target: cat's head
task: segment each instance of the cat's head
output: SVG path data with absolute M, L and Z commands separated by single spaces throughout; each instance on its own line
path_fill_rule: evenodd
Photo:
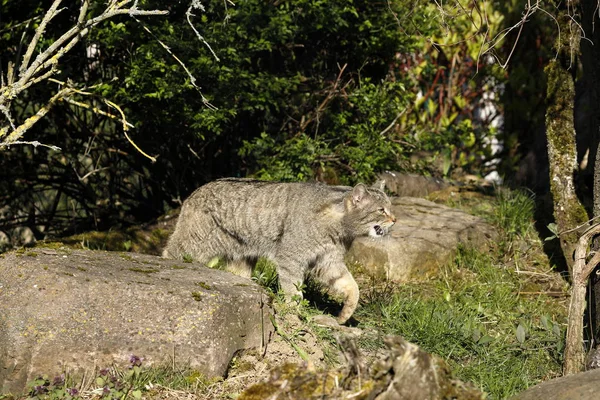
M 391 203 L 388 197 L 380 187 L 368 187 L 360 182 L 349 192 L 345 199 L 346 218 L 354 236 L 364 236 L 379 237 L 384 236 L 396 221 L 395 217 L 391 211 Z

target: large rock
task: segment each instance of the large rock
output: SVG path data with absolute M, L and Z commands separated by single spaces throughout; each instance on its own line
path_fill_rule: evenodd
M 377 175 L 377 178 L 384 181 L 386 189 L 387 189 L 397 196 L 404 197 L 424 197 L 433 192 L 439 191 L 448 188 L 450 185 L 446 182 L 437 178 L 414 174 L 396 172 L 386 171 Z
M 589 371 L 564 377 L 554 379 L 538 384 L 511 398 L 511 400 L 593 400 L 600 399 L 600 369 L 595 369 Z
M 380 400 L 444 400 L 449 399 L 472 400 L 484 400 L 484 394 L 474 387 L 454 378 L 448 366 L 443 360 L 424 351 L 415 345 L 398 336 L 388 336 L 384 340 L 388 348 L 378 360 L 368 365 L 365 359 L 352 340 L 347 338 L 340 338 L 339 342 L 347 361 L 346 365 L 340 368 L 329 370 L 315 371 L 303 366 L 287 364 L 272 370 L 269 379 L 248 388 L 238 398 L 239 400 L 320 399 L 347 399 L 354 398 Z
M 268 318 L 272 311 L 260 287 L 248 280 L 228 273 L 191 264 L 161 259 L 153 256 L 128 253 L 122 254 L 99 251 L 69 251 L 38 248 L 23 254 L 12 252 L 0 258 L 0 393 L 20 392 L 26 383 L 42 373 L 52 376 L 65 371 L 78 375 L 93 369 L 127 364 L 131 355 L 144 358 L 144 365 L 169 362 L 189 366 L 209 376 L 223 375 L 234 353 L 242 349 L 261 346 L 272 328 Z
M 405 400 L 440 399 L 481 400 L 485 398 L 484 394 L 471 385 L 454 379 L 448 365 L 440 358 L 424 351 L 415 345 L 398 336 L 388 336 L 384 340 L 390 352 L 385 357 L 374 364 L 370 370 L 371 376 L 378 381 L 374 391 L 382 390 L 375 397 L 373 392 L 370 398 L 377 400 L 390 400 L 401 399 Z
M 402 282 L 419 277 L 425 277 L 437 271 L 438 267 L 446 263 L 453 257 L 458 246 L 462 244 L 482 249 L 497 236 L 496 231 L 482 219 L 459 210 L 418 198 L 406 197 L 392 198 L 392 210 L 398 220 L 386 237 L 379 239 L 364 237 L 355 240 L 348 254 L 349 261 L 357 263 L 364 267 L 368 273 L 395 281 Z

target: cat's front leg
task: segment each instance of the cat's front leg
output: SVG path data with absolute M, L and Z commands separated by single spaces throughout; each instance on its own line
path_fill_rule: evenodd
M 346 267 L 342 257 L 337 257 L 333 256 L 324 258 L 319 265 L 316 266 L 314 275 L 317 280 L 323 283 L 331 295 L 341 298 L 343 302 L 343 307 L 336 319 L 340 325 L 348 321 L 358 306 L 359 296 L 359 289 L 357 284 L 353 277 Z

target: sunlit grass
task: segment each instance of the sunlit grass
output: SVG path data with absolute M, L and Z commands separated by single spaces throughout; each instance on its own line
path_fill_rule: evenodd
M 436 279 L 426 282 L 407 284 L 383 291 L 370 290 L 356 316 L 361 322 L 360 327 L 377 329 L 382 335 L 393 334 L 398 335 L 447 360 L 458 378 L 476 384 L 493 399 L 505 399 L 545 379 L 560 376 L 566 318 L 565 307 L 555 299 L 543 294 L 531 296 L 519 294 L 524 280 L 514 271 L 504 267 L 498 263 L 498 257 L 463 248 L 459 250 L 452 263 L 444 267 Z M 364 348 L 371 349 L 376 345 L 370 337 L 360 343 Z

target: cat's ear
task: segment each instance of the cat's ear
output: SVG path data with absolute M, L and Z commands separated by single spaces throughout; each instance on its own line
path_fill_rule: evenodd
M 359 205 L 367 193 L 367 188 L 364 184 L 360 183 L 353 188 L 352 193 L 352 204 L 355 206 Z
M 387 182 L 383 179 L 378 179 L 373 183 L 371 187 L 378 190 L 383 191 L 384 191 L 386 183 Z

